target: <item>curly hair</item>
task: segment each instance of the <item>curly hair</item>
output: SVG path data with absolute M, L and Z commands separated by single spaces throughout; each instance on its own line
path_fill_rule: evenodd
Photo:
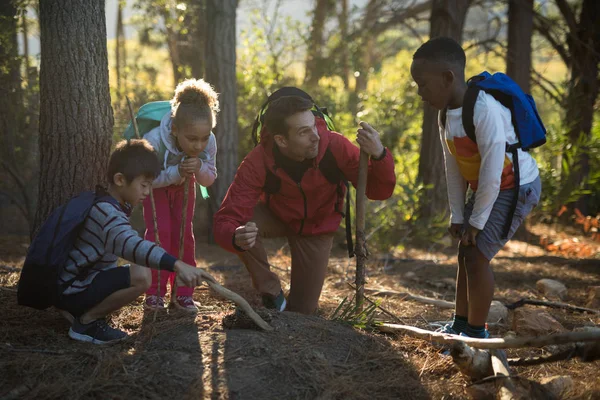
M 173 99 L 171 100 L 172 116 L 174 124 L 178 127 L 186 126 L 200 120 L 208 120 L 214 129 L 216 122 L 216 118 L 219 111 L 219 106 L 218 95 L 209 83 L 201 79 L 187 79 L 177 85 Z

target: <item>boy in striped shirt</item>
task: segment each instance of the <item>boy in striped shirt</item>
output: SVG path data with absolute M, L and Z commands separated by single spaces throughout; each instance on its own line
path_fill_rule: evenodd
M 59 297 L 58 308 L 73 316 L 69 336 L 75 340 L 103 344 L 119 341 L 127 337 L 126 332 L 110 327 L 105 320 L 106 316 L 130 303 L 147 290 L 151 284 L 151 268 L 176 272 L 180 283 L 185 286 L 195 287 L 205 280 L 215 281 L 208 273 L 178 260 L 154 243 L 142 239 L 129 223 L 129 215 L 132 207 L 141 202 L 149 195 L 153 181 L 160 171 L 160 164 L 155 152 L 146 140 L 132 140 L 119 142 L 110 158 L 108 169 L 108 187 L 103 196 L 92 208 L 69 254 L 68 261 L 59 275 L 59 285 L 66 287 Z M 133 263 L 128 266 L 118 267 L 117 263 L 119 256 Z

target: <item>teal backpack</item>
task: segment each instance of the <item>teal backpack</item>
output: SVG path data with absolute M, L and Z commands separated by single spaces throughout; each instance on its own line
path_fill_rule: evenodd
M 171 106 L 170 101 L 156 101 L 147 103 L 141 106 L 135 118 L 136 118 L 140 136 L 142 137 L 151 130 L 159 126 L 161 121 L 165 114 L 171 111 Z M 125 139 L 130 140 L 136 138 L 133 124 L 131 121 L 127 127 L 124 134 Z M 160 140 L 160 147 L 158 150 L 158 156 L 161 164 L 167 149 L 165 144 Z M 209 199 L 207 188 L 199 184 L 200 189 L 203 199 Z

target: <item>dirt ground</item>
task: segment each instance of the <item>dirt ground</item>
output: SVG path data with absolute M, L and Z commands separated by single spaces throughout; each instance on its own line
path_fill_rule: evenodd
M 69 324 L 52 310 L 40 311 L 16 306 L 16 284 L 28 243 L 25 238 L 13 236 L 0 237 L 0 399 L 112 398 L 119 399 L 209 398 L 214 399 L 459 399 L 467 397 L 466 387 L 469 383 L 454 366 L 451 359 L 427 342 L 405 336 L 387 336 L 354 328 L 329 318 L 343 299 L 351 295 L 355 260 L 345 258 L 343 249 L 337 247 L 331 260 L 318 315 L 309 317 L 287 312 L 280 314 L 260 311 L 276 330 L 267 333 L 251 329 L 224 329 L 222 320 L 235 312 L 234 306 L 204 287 L 197 288 L 194 295 L 201 308 L 196 316 L 170 310 L 144 313 L 141 300 L 111 317 L 111 323 L 131 334 L 124 343 L 106 347 L 72 342 L 67 335 Z M 588 286 L 600 286 L 600 262 L 597 244 L 585 242 L 595 249 L 595 258 L 582 259 L 549 253 L 537 245 L 541 236 L 551 235 L 553 240 L 571 238 L 573 233 L 558 233 L 541 224 L 530 229 L 529 242 L 512 241 L 499 255 L 493 264 L 497 285 L 495 299 L 507 304 L 523 298 L 544 299 L 534 286 L 538 279 L 549 278 L 561 280 L 568 288 L 566 302 L 585 307 Z M 396 290 L 453 301 L 455 267 L 452 249 L 442 252 L 411 249 L 398 254 L 370 255 L 367 287 Z M 599 362 L 587 363 L 571 360 L 532 367 L 515 367 L 514 372 L 520 376 L 538 381 L 556 375 L 570 375 L 575 383 L 565 399 L 600 399 Z M 238 258 L 214 246 L 200 245 L 196 247 L 198 265 L 206 268 L 228 288 L 242 294 L 255 308 L 260 306 L 259 295 L 251 288 L 250 279 Z M 395 318 L 378 310 L 377 320 L 403 323 L 433 330 L 436 322 L 450 319 L 452 311 L 396 298 L 372 296 Z M 547 309 L 549 313 L 567 329 L 588 325 L 600 325 L 600 316 Z M 272 242 L 271 263 L 280 276 L 285 288 L 289 289 L 289 250 L 283 242 Z M 508 357 L 545 355 L 551 348 L 508 351 Z M 509 322 L 490 326 L 492 335 L 504 336 L 511 327 Z

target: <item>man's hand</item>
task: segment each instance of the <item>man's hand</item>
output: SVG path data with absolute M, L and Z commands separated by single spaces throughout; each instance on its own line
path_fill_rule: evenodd
M 175 262 L 174 270 L 177 275 L 177 281 L 178 285 L 190 287 L 198 286 L 204 281 L 215 283 L 218 283 L 211 275 L 202 269 L 187 264 L 180 260 Z
M 480 230 L 470 225 L 469 224 L 467 228 L 465 231 L 462 236 L 460 245 L 465 246 L 475 246 L 476 244 L 476 238 L 480 231 Z
M 195 172 L 199 170 L 202 164 L 202 160 L 196 157 L 191 158 L 184 158 L 180 163 L 178 167 L 179 169 L 180 176 L 185 177 L 192 177 Z
M 464 225 L 462 223 L 458 224 L 456 223 L 452 223 L 448 229 L 450 235 L 454 238 L 458 239 L 462 238 Z
M 357 131 L 357 136 L 356 140 L 362 150 L 366 153 L 375 158 L 379 158 L 383 154 L 384 148 L 381 142 L 379 133 L 372 127 L 366 122 L 360 122 L 361 127 Z
M 254 222 L 249 222 L 244 226 L 240 226 L 235 230 L 234 237 L 234 241 L 235 245 L 244 250 L 247 250 L 251 248 L 255 245 L 258 234 L 258 228 Z

